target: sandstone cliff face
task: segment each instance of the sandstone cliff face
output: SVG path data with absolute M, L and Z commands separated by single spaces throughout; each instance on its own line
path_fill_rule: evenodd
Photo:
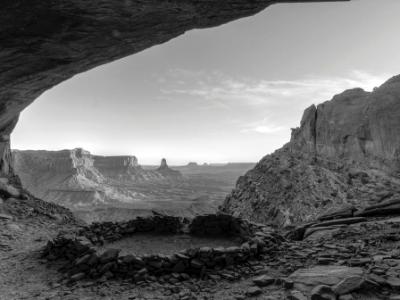
M 293 131 L 291 142 L 291 147 L 301 151 L 313 152 L 317 155 L 334 158 L 348 159 L 396 172 L 399 168 L 400 138 L 398 131 L 400 127 L 400 102 L 400 78 L 394 77 L 379 88 L 370 93 L 359 89 L 348 90 L 341 94 L 336 96 L 330 101 L 320 104 L 317 108 L 313 106 L 306 110 L 299 128 Z
M 131 185 L 141 183 L 160 183 L 174 181 L 181 181 L 185 180 L 180 172 L 172 170 L 172 177 L 167 173 L 156 170 L 145 170 L 139 165 L 136 156 L 94 156 L 82 149 L 72 149 L 74 150 L 50 151 L 23 151 L 13 150 L 13 159 L 15 171 L 21 179 L 22 185 L 36 196 L 48 201 L 58 203 L 74 209 L 109 204 L 116 202 L 125 202 L 134 201 L 136 195 L 134 190 L 127 188 Z
M 161 179 L 158 174 L 144 170 L 142 168 L 138 163 L 137 157 L 133 156 L 93 156 L 95 168 L 99 170 L 102 174 L 112 181 L 129 182 L 142 182 L 150 180 Z
M 13 150 L 13 159 L 14 167 L 21 180 L 26 188 L 31 191 L 37 196 L 42 197 L 50 187 L 57 187 L 59 189 L 69 189 L 74 190 L 83 189 L 90 185 L 105 183 L 105 178 L 93 165 L 93 160 L 89 152 L 81 149 L 76 149 L 72 150 L 52 151 L 41 151 L 31 150 L 23 151 Z
M 325 210 L 343 205 L 351 205 L 362 207 L 400 196 L 400 82 L 400 76 L 392 78 L 371 93 L 358 89 L 348 90 L 317 106 L 312 106 L 306 109 L 302 118 L 300 127 L 293 130 L 290 142 L 281 149 L 263 158 L 256 167 L 238 180 L 236 188 L 226 199 L 222 209 L 228 212 L 239 214 L 258 221 L 285 224 L 312 219 Z

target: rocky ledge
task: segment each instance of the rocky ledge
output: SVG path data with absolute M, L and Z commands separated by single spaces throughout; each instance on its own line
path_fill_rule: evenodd
M 0 220 L 26 220 L 31 218 L 40 220 L 47 219 L 45 220 L 61 224 L 78 224 L 79 222 L 75 218 L 70 210 L 61 206 L 41 200 L 32 195 L 31 193 L 23 188 L 18 177 L 13 176 L 11 177 L 0 177 Z

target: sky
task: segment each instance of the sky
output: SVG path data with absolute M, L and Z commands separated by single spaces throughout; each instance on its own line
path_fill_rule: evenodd
M 136 155 L 142 164 L 156 164 L 164 156 L 170 164 L 185 164 L 190 161 L 202 162 L 256 162 L 289 141 L 291 129 L 298 126 L 304 109 L 311 105 L 326 101 L 347 88 L 361 87 L 368 91 L 400 72 L 400 41 L 398 37 L 400 0 L 354 0 L 350 2 L 299 4 L 277 4 L 254 16 L 242 19 L 211 29 L 193 30 L 169 42 L 78 75 L 46 92 L 22 112 L 19 122 L 12 135 L 12 148 L 57 150 L 81 147 L 99 155 Z

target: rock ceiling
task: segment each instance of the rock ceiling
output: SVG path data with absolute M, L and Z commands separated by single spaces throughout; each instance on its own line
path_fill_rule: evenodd
M 17 121 L 19 113 L 44 91 L 77 74 L 95 67 L 138 52 L 155 45 L 163 43 L 192 29 L 216 26 L 240 18 L 256 14 L 273 3 L 318 2 L 329 2 L 325 0 L 282 1 L 262 0 L 95 0 L 91 1 L 79 0 L 3 0 L 0 15 L 0 132 L 6 136 L 11 132 Z

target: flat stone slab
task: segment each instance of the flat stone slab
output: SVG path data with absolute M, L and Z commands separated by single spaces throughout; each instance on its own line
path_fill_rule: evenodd
M 316 227 L 324 227 L 336 225 L 346 225 L 358 223 L 367 221 L 367 218 L 363 217 L 354 217 L 350 218 L 347 218 L 332 220 L 322 222 L 312 225 L 311 228 Z
M 327 211 L 319 216 L 317 220 L 323 221 L 335 219 L 348 218 L 353 216 L 354 211 L 356 211 L 356 209 L 353 205 L 347 204 L 345 204 L 338 208 L 332 208 Z
M 336 266 L 330 266 L 321 265 L 310 268 L 300 269 L 291 274 L 289 277 L 294 283 L 294 287 L 299 290 L 303 291 L 308 292 L 314 287 L 320 285 L 324 285 L 333 286 L 337 284 L 343 280 L 350 277 L 359 276 L 363 276 L 363 269 L 358 267 Z
M 346 225 L 331 225 L 333 226 L 321 227 L 315 227 L 309 228 L 305 231 L 304 238 L 309 240 L 312 239 L 318 239 L 322 237 L 327 237 L 326 233 L 331 233 L 335 232 L 335 233 L 344 228 L 346 228 Z

